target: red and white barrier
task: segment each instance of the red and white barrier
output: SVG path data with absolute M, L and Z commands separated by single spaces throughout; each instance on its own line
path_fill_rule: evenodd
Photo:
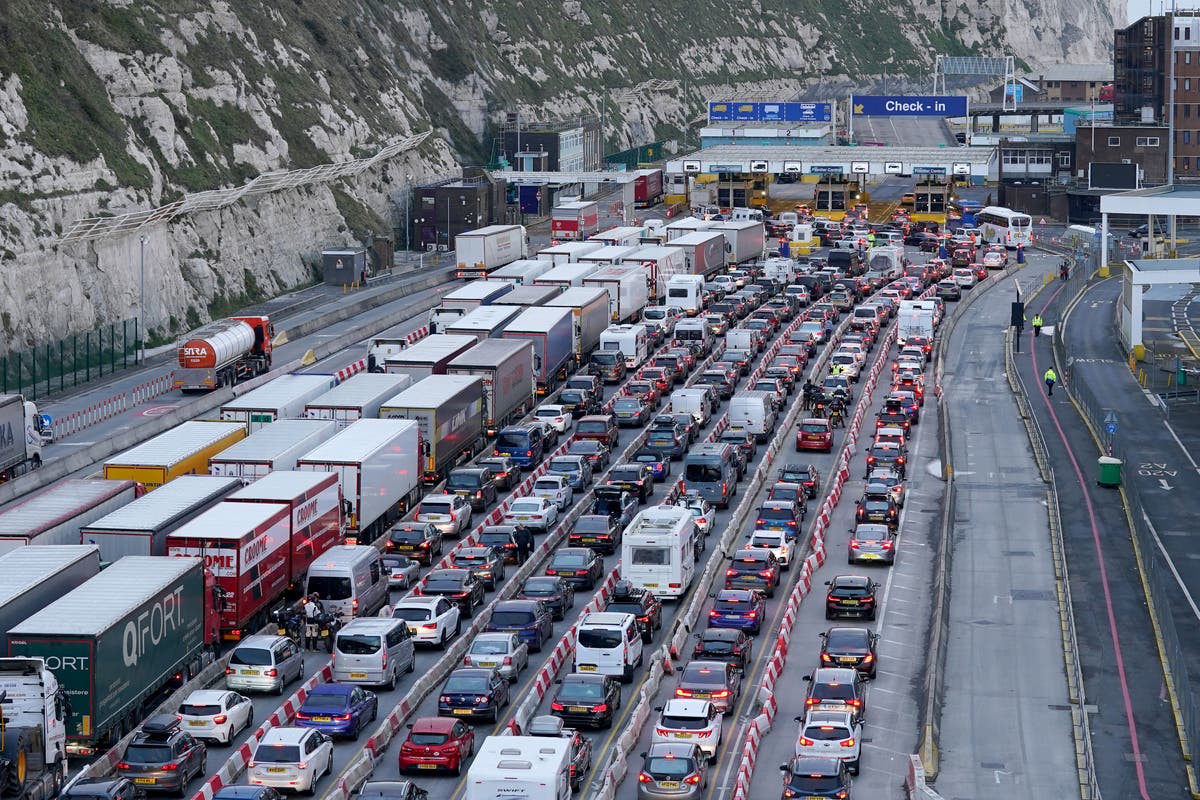
M 422 326 L 415 331 L 409 334 L 405 338 L 407 344 L 413 344 L 429 335 L 430 331 L 428 326 Z
M 334 373 L 334 378 L 338 384 L 359 373 L 364 372 L 367 368 L 367 358 L 362 358 L 341 369 Z

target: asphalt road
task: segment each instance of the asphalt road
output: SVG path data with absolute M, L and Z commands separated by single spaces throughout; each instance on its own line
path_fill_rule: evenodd
M 889 146 L 929 147 L 944 144 L 949 147 L 958 146 L 956 140 L 949 134 L 941 118 L 895 116 L 885 117 L 855 116 L 853 120 L 854 139 L 861 144 L 878 143 Z

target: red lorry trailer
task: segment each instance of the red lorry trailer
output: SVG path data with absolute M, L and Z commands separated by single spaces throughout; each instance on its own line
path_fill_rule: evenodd
M 226 501 L 231 503 L 286 504 L 290 510 L 292 545 L 290 567 L 290 581 L 293 586 L 301 587 L 309 567 L 315 559 L 331 547 L 342 543 L 345 535 L 342 495 L 338 476 L 332 473 L 301 471 L 275 471 L 231 494 Z
M 634 205 L 638 208 L 645 208 L 655 205 L 660 202 L 663 194 L 663 173 L 661 169 L 641 169 L 636 171 L 636 176 L 634 182 Z
M 285 504 L 264 504 L 231 503 L 226 500 L 170 534 L 167 540 L 167 556 L 200 557 L 216 577 L 216 583 L 222 592 L 219 616 L 221 636 L 223 640 L 236 641 L 266 625 L 268 609 L 283 596 L 289 585 L 292 546 L 290 508 Z
M 174 389 L 206 391 L 233 384 L 266 372 L 271 368 L 274 330 L 267 316 L 244 316 L 214 321 L 191 333 L 179 346 L 177 354 L 179 368 L 174 372 Z

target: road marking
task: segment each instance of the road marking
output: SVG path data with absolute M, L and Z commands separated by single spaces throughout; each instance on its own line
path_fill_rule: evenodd
M 1200 467 L 1184 445 L 1168 421 L 1164 419 L 1163 423 L 1166 428 L 1183 453 L 1185 457 L 1195 470 L 1200 474 Z
M 1159 483 L 1161 487 L 1165 490 L 1169 491 L 1173 488 L 1164 478 L 1159 478 Z
M 1198 620 L 1200 620 L 1200 610 L 1187 587 L 1182 580 L 1173 560 L 1166 550 L 1160 538 L 1156 529 L 1147 514 L 1143 510 L 1142 515 L 1160 552 L 1163 556 L 1178 586 L 1183 593 L 1188 605 Z

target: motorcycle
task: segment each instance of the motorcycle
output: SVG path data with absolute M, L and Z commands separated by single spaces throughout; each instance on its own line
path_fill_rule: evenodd
M 306 620 L 306 641 L 316 650 L 320 641 L 328 652 L 332 653 L 335 636 L 342 626 L 340 616 L 335 613 L 323 612 Z
M 300 641 L 302 631 L 301 626 L 301 615 L 297 609 L 284 606 L 271 610 L 270 617 L 277 627 L 277 634 L 281 636 L 287 636 L 296 641 Z

